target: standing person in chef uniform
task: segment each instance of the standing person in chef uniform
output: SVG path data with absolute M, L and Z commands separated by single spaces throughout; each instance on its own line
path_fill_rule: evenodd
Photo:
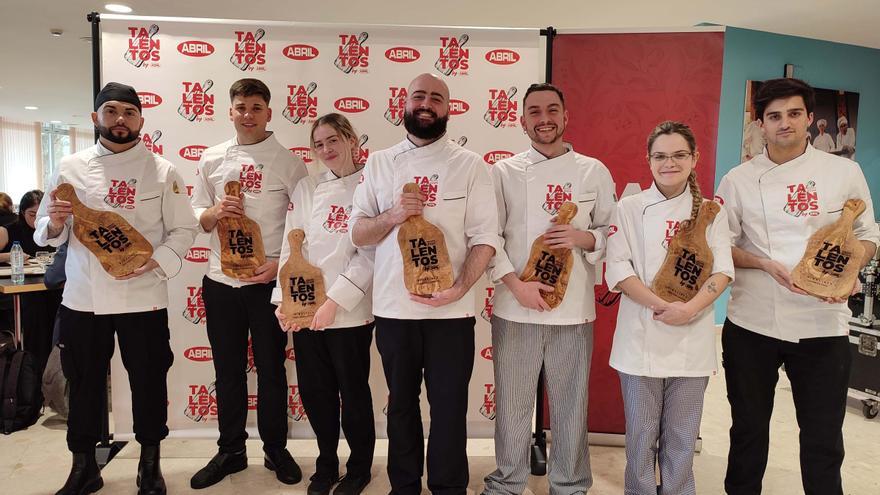
M 301 398 L 320 447 L 315 471 L 307 491 L 309 495 L 327 495 L 340 478 L 337 451 L 340 429 L 340 398 L 342 427 L 351 452 L 346 465 L 346 475 L 333 491 L 333 495 L 358 495 L 370 481 L 375 438 L 373 407 L 369 384 L 370 352 L 373 326 L 371 285 L 373 274 L 373 249 L 355 248 L 348 235 L 354 190 L 363 177 L 363 164 L 353 163 L 358 151 L 358 136 L 347 118 L 335 112 L 318 118 L 312 126 L 310 140 L 313 153 L 328 169 L 323 175 L 303 178 L 294 190 L 292 210 L 288 211 L 279 267 L 283 267 L 291 254 L 287 236 L 292 229 L 304 230 L 303 258 L 313 265 L 321 268 L 328 298 L 319 308 L 307 329 L 286 320 L 279 305 L 275 313 L 283 329 L 293 332 L 297 377 Z M 272 294 L 273 304 L 282 304 L 281 278 Z
M 818 150 L 830 153 L 836 149 L 834 141 L 830 134 L 826 133 L 827 123 L 826 119 L 817 119 L 816 125 L 819 132 L 812 141 L 813 146 Z
M 355 246 L 376 246 L 373 291 L 373 312 L 376 317 L 376 339 L 390 393 L 388 409 L 388 472 L 393 493 L 418 494 L 421 490 L 424 444 L 419 398 L 423 375 L 431 410 L 427 457 L 428 487 L 433 493 L 464 494 L 469 481 L 466 448 L 466 422 L 468 391 L 474 356 L 475 297 L 472 288 L 499 247 L 497 210 L 491 176 L 480 156 L 449 140 L 445 133 L 449 112 L 449 88 L 439 77 L 423 73 L 410 82 L 405 108 L 406 138 L 396 146 L 370 154 L 364 173 L 364 181 L 355 191 L 351 236 Z M 402 257 L 397 242 L 398 226 L 409 217 L 420 214 L 443 231 L 455 278 L 453 287 L 424 298 L 409 293 L 404 286 Z M 419 182 L 423 194 L 401 192 L 405 183 Z
M 274 314 L 275 307 L 270 301 L 278 268 L 285 218 L 294 188 L 307 173 L 304 163 L 278 142 L 273 132 L 266 130 L 272 116 L 269 88 L 261 81 L 256 79 L 241 79 L 230 86 L 230 116 L 236 135 L 232 139 L 207 149 L 202 154 L 193 196 L 193 203 L 203 231 L 210 234 L 211 249 L 208 273 L 204 278 L 202 296 L 205 304 L 208 338 L 211 346 L 216 379 L 219 437 L 219 452 L 191 478 L 191 488 L 200 489 L 216 484 L 226 476 L 247 468 L 247 457 L 245 449 L 248 393 L 246 369 L 248 356 L 248 337 L 250 333 L 257 376 L 257 424 L 265 455 L 264 464 L 284 484 L 295 484 L 301 480 L 301 471 L 286 447 L 288 427 L 288 389 L 285 365 L 287 334 L 281 331 Z M 222 272 L 219 237 L 215 230 L 221 218 L 240 218 L 243 214 L 259 223 L 267 261 L 249 278 L 233 279 Z M 228 181 L 240 181 L 241 197 L 225 195 L 224 186 Z
M 141 448 L 137 479 L 138 495 L 159 495 L 167 493 L 160 467 L 160 443 L 167 435 L 167 372 L 174 359 L 169 343 L 167 279 L 177 274 L 197 232 L 197 224 L 182 178 L 170 162 L 149 152 L 138 139 L 144 122 L 139 99 L 133 87 L 110 81 L 97 95 L 92 119 L 100 135 L 98 144 L 64 158 L 46 188 L 51 192 L 43 198 L 38 211 L 34 239 L 38 245 L 58 247 L 69 240 L 66 263 L 67 278 L 57 318 L 62 367 L 69 382 L 68 448 L 73 454 L 73 465 L 67 482 L 56 495 L 77 495 L 95 492 L 104 485 L 95 457 L 106 399 L 108 366 L 115 347 L 115 333 L 131 387 L 134 436 Z M 93 253 L 72 234 L 72 203 L 56 199 L 56 187 L 64 182 L 73 186 L 80 201 L 93 210 L 117 212 L 153 245 L 153 257 L 130 274 L 116 278 L 108 274 Z M 121 203 L 109 198 L 125 198 Z
M 619 374 L 626 418 L 626 446 L 625 495 L 696 495 L 692 463 L 702 413 L 704 393 L 710 376 L 717 373 L 716 344 L 713 303 L 734 277 L 727 217 L 722 209 L 706 231 L 706 239 L 713 256 L 710 276 L 689 302 L 667 302 L 654 293 L 650 288 L 667 255 L 668 242 L 687 223 L 693 223 L 704 200 L 697 182 L 695 169 L 699 156 L 693 131 L 685 124 L 667 121 L 658 125 L 649 136 L 647 158 L 653 178 L 650 189 L 619 200 L 612 223 L 614 234 L 608 237 L 606 280 L 612 291 L 623 292 L 609 363 Z M 661 486 L 656 485 L 655 464 L 659 466 Z
M 532 142 L 529 150 L 495 164 L 492 169 L 499 214 L 499 230 L 504 240 L 503 249 L 498 250 L 489 269 L 489 276 L 496 284 L 492 323 L 493 358 L 497 409 L 495 439 L 497 469 L 486 477 L 485 494 L 523 493 L 529 474 L 529 446 L 535 393 L 542 365 L 545 371 L 552 415 L 551 422 L 554 433 L 548 472 L 551 493 L 586 493 L 592 484 L 587 437 L 587 411 L 588 379 L 593 338 L 592 323 L 596 316 L 594 292 L 596 265 L 604 255 L 605 240 L 614 205 L 614 187 L 610 173 L 600 161 L 575 152 L 562 139 L 569 119 L 562 92 L 551 84 L 532 84 L 523 95 L 521 126 Z M 552 311 L 539 293 L 554 289 L 537 281 L 523 282 L 518 279 L 528 261 L 533 241 L 542 234 L 549 247 L 572 249 L 573 263 L 564 300 Z M 557 211 L 564 201 L 573 201 L 579 208 L 570 225 L 554 225 Z
M 817 150 L 805 141 L 812 120 L 816 94 L 808 84 L 796 79 L 776 79 L 765 82 L 753 98 L 767 144 L 766 152 L 736 167 L 723 177 L 716 194 L 726 209 L 733 241 L 732 255 L 736 271 L 722 336 L 723 362 L 732 417 L 729 454 L 725 485 L 728 495 L 759 494 L 768 457 L 770 422 L 779 367 L 783 364 L 790 382 L 800 433 L 800 461 L 805 495 L 842 495 L 840 468 L 844 455 L 842 428 L 851 362 L 848 337 L 849 310 L 845 298 L 824 300 L 811 296 L 792 284 L 790 273 L 802 257 L 809 237 L 817 230 L 838 220 L 845 200 L 859 198 L 865 201 L 866 209 L 855 221 L 854 234 L 865 246 L 864 258 L 851 261 L 863 267 L 873 256 L 880 234 L 875 221 L 870 193 L 858 163 Z
M 836 147 L 837 151 L 841 151 L 848 146 L 854 150 L 856 145 L 856 135 L 855 130 L 849 127 L 848 119 L 844 116 L 839 117 L 837 122 L 838 128 Z

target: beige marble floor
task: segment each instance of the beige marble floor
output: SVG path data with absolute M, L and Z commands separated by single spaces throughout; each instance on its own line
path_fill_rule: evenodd
M 65 446 L 64 424 L 50 415 L 26 431 L 0 437 L 0 495 L 53 494 L 65 481 L 69 467 L 69 455 Z M 880 495 L 880 478 L 877 474 L 880 463 L 880 419 L 868 420 L 861 415 L 861 402 L 850 400 L 844 427 L 847 455 L 843 468 L 845 494 L 854 495 Z M 780 380 L 772 426 L 770 461 L 764 481 L 764 493 L 771 495 L 795 495 L 803 492 L 799 475 L 797 429 L 789 385 L 783 374 Z M 721 495 L 728 445 L 729 412 L 725 396 L 723 375 L 710 380 L 702 425 L 703 450 L 694 460 L 699 495 Z M 163 469 L 171 493 L 192 493 L 188 478 L 213 455 L 215 448 L 212 440 L 167 440 L 163 445 Z M 305 482 L 291 487 L 277 483 L 272 474 L 263 467 L 259 442 L 249 441 L 250 468 L 231 476 L 212 488 L 200 491 L 205 495 L 248 494 L 305 494 Z M 590 495 L 621 495 L 625 460 L 623 448 L 594 446 L 591 450 L 594 484 Z M 134 480 L 138 455 L 138 444 L 130 443 L 103 471 L 105 487 L 100 494 L 136 494 Z M 480 493 L 482 478 L 494 468 L 493 447 L 491 440 L 471 440 L 469 444 L 471 490 Z M 372 481 L 367 490 L 367 494 L 387 494 L 390 488 L 385 474 L 387 442 L 378 441 Z M 313 441 L 290 440 L 289 447 L 303 468 L 306 477 L 313 473 L 316 447 Z M 535 494 L 548 494 L 546 477 L 531 477 L 528 488 Z

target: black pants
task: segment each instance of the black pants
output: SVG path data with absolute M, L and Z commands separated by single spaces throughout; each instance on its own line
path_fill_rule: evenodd
M 844 336 L 804 339 L 797 343 L 786 342 L 749 331 L 727 320 L 724 325 L 722 337 L 723 360 L 732 419 L 728 465 L 725 481 L 725 489 L 729 495 L 745 495 L 760 494 L 768 457 L 770 423 L 779 368 L 783 363 L 790 382 L 799 428 L 801 476 L 806 495 L 843 495 L 840 470 L 844 455 L 844 448 L 842 431 L 851 361 L 848 338 Z
M 430 428 L 427 455 L 428 487 L 433 494 L 465 494 L 469 479 L 466 446 L 467 440 L 466 421 L 468 397 L 468 385 L 472 374 L 474 353 L 474 318 L 431 320 L 398 320 L 376 317 L 376 338 L 389 390 L 388 419 L 387 431 L 389 441 L 388 472 L 393 494 L 420 494 L 423 469 L 424 436 L 419 403 L 423 373 L 430 410 Z
M 132 396 L 133 429 L 137 441 L 142 445 L 158 445 L 167 435 L 167 373 L 173 361 L 173 355 L 169 343 L 168 315 L 165 309 L 145 312 L 102 315 L 72 310 L 62 305 L 58 311 L 59 343 L 63 371 L 69 382 L 69 407 L 67 441 L 69 450 L 75 453 L 93 453 L 99 438 L 104 404 L 106 399 L 108 365 L 115 349 L 114 334 L 118 338 L 122 361 L 128 373 Z
M 216 379 L 219 433 L 218 446 L 221 453 L 241 452 L 245 449 L 248 393 L 247 387 L 248 335 L 250 330 L 254 361 L 258 379 L 257 408 L 258 430 L 266 451 L 286 448 L 288 425 L 287 406 L 288 389 L 285 365 L 285 352 L 288 336 L 280 327 L 274 314 L 275 306 L 270 301 L 274 283 L 248 285 L 240 288 L 234 288 L 204 277 L 202 297 L 205 304 L 207 333 L 212 350 Z
M 62 298 L 62 290 L 57 289 L 38 292 L 22 294 L 21 301 L 22 332 L 26 350 L 34 356 L 38 371 L 41 377 L 53 347 L 53 334 L 56 317 Z
M 341 425 L 351 452 L 346 465 L 348 476 L 369 475 L 376 441 L 372 398 L 369 384 L 370 352 L 373 324 L 349 328 L 329 329 L 322 331 L 302 330 L 293 334 L 293 339 L 296 356 L 296 369 L 300 395 L 311 425 L 316 435 L 319 448 L 319 456 L 316 462 L 316 472 L 320 475 L 338 475 L 338 459 L 337 452 L 340 430 L 340 395 L 341 399 Z

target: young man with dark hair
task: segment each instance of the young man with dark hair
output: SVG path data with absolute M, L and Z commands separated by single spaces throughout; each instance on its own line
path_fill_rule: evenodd
M 95 447 L 99 439 L 102 405 L 106 401 L 108 368 L 117 340 L 131 388 L 134 437 L 141 446 L 137 477 L 138 495 L 165 495 L 166 485 L 160 469 L 160 443 L 167 435 L 167 373 L 174 359 L 169 342 L 167 280 L 177 274 L 197 232 L 197 221 L 183 187 L 183 180 L 170 162 L 149 152 L 139 139 L 144 121 L 137 92 L 131 86 L 110 82 L 97 94 L 92 119 L 100 135 L 98 144 L 64 158 L 46 188 L 51 192 L 43 197 L 37 215 L 34 241 L 39 245 L 60 246 L 69 241 L 66 262 L 66 281 L 57 318 L 62 367 L 69 382 L 68 448 L 73 454 L 73 464 L 66 484 L 56 495 L 78 495 L 96 492 L 104 485 L 95 457 Z M 56 187 L 62 183 L 73 186 L 79 199 L 91 209 L 120 213 L 153 247 L 153 255 L 144 265 L 121 277 L 111 277 L 84 243 L 73 232 L 73 203 L 56 198 Z
M 736 271 L 722 336 L 723 362 L 732 417 L 725 489 L 729 495 L 760 495 L 768 457 L 770 421 L 780 366 L 784 365 L 791 387 L 800 433 L 800 457 L 803 486 L 806 495 L 842 495 L 840 468 L 844 457 L 842 429 L 851 361 L 847 326 L 851 313 L 844 298 L 820 300 L 793 284 L 790 274 L 803 255 L 810 235 L 839 219 L 845 200 L 859 197 L 868 207 L 855 221 L 854 232 L 866 249 L 862 258 L 849 261 L 864 266 L 872 257 L 880 238 L 866 181 L 858 163 L 814 149 L 807 141 L 808 130 L 813 120 L 813 89 L 798 79 L 774 79 L 765 82 L 753 97 L 766 145 L 765 152 L 732 169 L 721 181 L 716 195 L 728 212 L 733 244 L 732 255 Z
M 285 367 L 287 336 L 280 328 L 274 314 L 275 307 L 270 301 L 276 278 L 285 220 L 291 196 L 298 181 L 307 175 L 304 163 L 278 142 L 273 133 L 265 130 L 272 117 L 269 88 L 258 79 L 243 79 L 234 83 L 230 90 L 231 106 L 229 112 L 236 134 L 231 140 L 205 150 L 201 158 L 193 201 L 203 232 L 212 234 L 208 274 L 204 277 L 202 296 L 205 304 L 208 336 L 212 349 L 218 407 L 219 451 L 209 463 L 191 478 L 192 489 L 206 488 L 247 467 L 246 441 L 248 334 L 251 338 L 258 383 L 257 406 L 258 427 L 265 454 L 265 467 L 274 471 L 279 481 L 290 485 L 301 481 L 300 469 L 286 448 L 288 423 L 287 408 L 288 390 Z M 214 232 L 221 218 L 239 218 L 244 214 L 260 225 L 267 263 L 257 268 L 253 277 L 238 279 L 229 277 L 222 271 L 220 237 Z M 237 180 L 241 185 L 241 196 L 225 195 L 225 183 Z
M 497 406 L 495 441 L 497 469 L 486 477 L 484 494 L 523 493 L 529 473 L 530 425 L 540 370 L 544 368 L 551 404 L 553 438 L 548 475 L 551 493 L 586 493 L 592 484 L 587 433 L 588 381 L 593 340 L 592 321 L 596 318 L 594 296 L 596 266 L 603 257 L 609 223 L 615 204 L 613 183 L 609 171 L 599 160 L 577 153 L 562 140 L 569 118 L 561 90 L 547 83 L 531 85 L 523 97 L 520 124 L 532 142 L 529 150 L 497 163 L 492 168 L 499 218 L 499 231 L 504 241 L 504 248 L 497 251 L 489 267 L 488 276 L 496 285 L 492 322 L 493 358 Z M 571 249 L 573 262 L 564 299 L 552 310 L 540 293 L 554 288 L 536 281 L 524 282 L 519 279 L 528 261 L 533 241 L 542 234 L 547 245 L 555 249 Z M 559 207 L 566 201 L 574 202 L 579 209 L 570 224 L 556 224 Z

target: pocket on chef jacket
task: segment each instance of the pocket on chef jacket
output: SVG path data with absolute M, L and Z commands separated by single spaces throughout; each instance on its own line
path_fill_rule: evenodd
M 162 190 L 155 190 L 142 193 L 138 195 L 136 202 L 136 213 L 138 220 L 138 224 L 144 226 L 153 224 L 162 220 Z
M 467 189 L 462 189 L 441 193 L 443 216 L 452 216 L 463 219 L 466 213 L 467 199 Z
M 577 199 L 578 212 L 573 223 L 575 227 L 584 230 L 588 228 L 591 222 L 591 217 L 590 215 L 595 206 L 598 194 L 597 192 L 587 192 L 578 194 Z

